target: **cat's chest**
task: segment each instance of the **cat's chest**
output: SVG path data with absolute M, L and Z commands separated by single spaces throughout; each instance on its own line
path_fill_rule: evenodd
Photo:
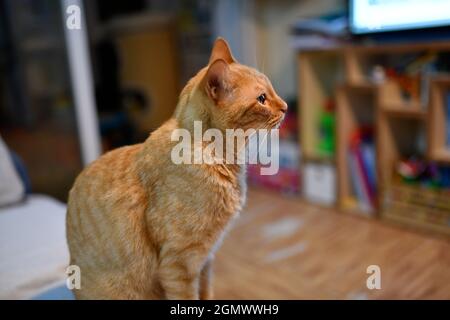
M 205 241 L 205 245 L 209 248 L 209 254 L 214 255 L 215 251 L 219 248 L 225 236 L 230 228 L 232 227 L 233 223 L 238 217 L 245 201 L 245 186 L 242 188 L 223 188 L 214 195 L 209 198 L 209 203 L 207 207 L 211 208 L 204 213 L 204 217 L 199 217 L 203 224 L 202 230 L 199 232 L 204 235 L 204 240 L 209 239 L 209 241 Z
M 208 244 L 216 242 L 232 220 L 238 216 L 245 202 L 246 191 L 245 176 L 240 174 L 235 180 L 221 179 L 198 167 L 191 166 L 189 167 L 177 167 L 165 175 L 166 179 L 155 180 L 149 207 L 149 225 L 162 226 L 161 230 L 165 230 L 172 234 L 174 229 L 185 237 L 193 237 L 202 241 L 209 238 Z
M 207 201 L 209 202 L 208 207 L 212 208 L 212 209 L 216 214 L 228 216 L 233 216 L 237 214 L 241 211 L 246 199 L 246 186 L 245 177 L 241 177 L 234 183 L 213 183 L 205 186 L 208 191 L 209 195 Z
M 241 211 L 245 201 L 246 189 L 245 180 L 243 179 L 236 183 L 225 183 L 213 180 L 203 181 L 205 182 L 202 186 L 202 191 L 195 197 L 199 207 L 195 215 L 196 223 L 196 232 L 203 237 L 208 238 L 213 242 L 220 242 L 220 240 L 226 232 L 232 221 L 236 219 Z

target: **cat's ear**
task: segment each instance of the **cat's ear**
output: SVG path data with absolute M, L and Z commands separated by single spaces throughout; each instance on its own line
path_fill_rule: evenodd
M 207 95 L 216 103 L 223 99 L 228 91 L 229 73 L 229 67 L 227 62 L 222 59 L 217 59 L 210 65 L 205 76 L 204 81 L 204 87 Z
M 209 65 L 210 64 L 219 59 L 221 59 L 230 64 L 231 63 L 236 62 L 232 54 L 228 44 L 223 38 L 220 37 L 216 39 L 216 40 L 213 47 L 209 61 Z

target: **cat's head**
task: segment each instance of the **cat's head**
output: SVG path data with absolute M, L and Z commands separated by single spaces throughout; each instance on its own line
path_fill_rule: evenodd
M 189 87 L 195 87 L 196 95 L 204 107 L 201 114 L 207 114 L 210 126 L 220 129 L 268 129 L 278 127 L 287 111 L 287 104 L 277 95 L 268 78 L 257 70 L 239 63 L 235 60 L 227 43 L 224 39 L 218 38 L 215 42 L 208 65 L 199 72 L 190 82 L 183 91 L 189 91 Z

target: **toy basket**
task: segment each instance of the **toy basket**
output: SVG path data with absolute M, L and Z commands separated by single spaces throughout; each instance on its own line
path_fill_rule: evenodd
M 436 190 L 418 185 L 409 185 L 393 179 L 392 184 L 384 186 L 381 213 L 382 218 L 420 229 L 429 231 L 442 233 L 450 236 L 450 190 L 446 189 L 442 190 Z

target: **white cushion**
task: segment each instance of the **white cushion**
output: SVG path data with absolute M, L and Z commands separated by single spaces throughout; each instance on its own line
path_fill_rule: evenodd
M 19 176 L 16 171 L 10 156 L 8 149 L 0 136 L 0 207 L 8 205 L 17 202 L 23 198 L 24 194 L 24 187 L 21 181 Z
M 42 195 L 31 195 L 22 203 L 0 209 L 0 299 L 27 299 L 56 285 L 64 282 L 66 278 L 65 270 L 69 262 L 69 254 L 66 240 L 65 227 L 66 205 L 52 198 Z

